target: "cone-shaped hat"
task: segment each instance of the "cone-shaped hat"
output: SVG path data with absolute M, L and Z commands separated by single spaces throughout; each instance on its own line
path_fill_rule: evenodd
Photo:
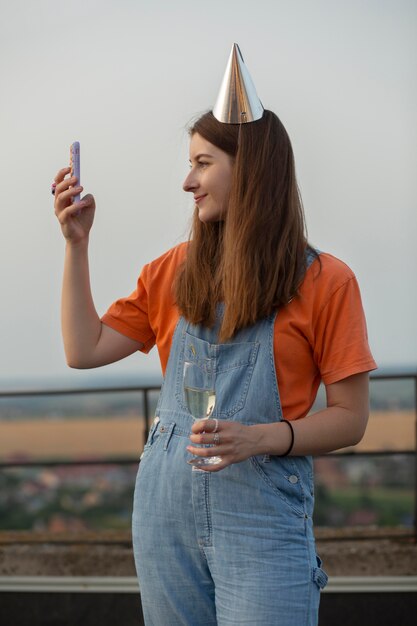
M 245 65 L 238 44 L 233 45 L 216 103 L 213 109 L 213 115 L 219 122 L 234 124 L 247 123 L 255 121 L 262 117 L 264 109 L 257 95 L 253 82 Z

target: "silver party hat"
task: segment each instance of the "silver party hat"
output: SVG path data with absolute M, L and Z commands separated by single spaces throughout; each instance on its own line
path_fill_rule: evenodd
M 258 97 L 253 83 L 249 73 L 244 63 L 238 44 L 233 45 L 216 103 L 213 109 L 213 114 L 216 119 L 223 123 L 236 124 L 253 122 L 262 118 L 264 109 L 261 102 Z

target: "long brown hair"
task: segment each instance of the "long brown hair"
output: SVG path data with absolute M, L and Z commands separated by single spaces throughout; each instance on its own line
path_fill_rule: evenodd
M 239 125 L 219 123 L 210 112 L 203 115 L 190 128 L 190 136 L 196 133 L 234 158 L 231 188 L 225 221 L 204 223 L 199 220 L 197 207 L 194 214 L 186 260 L 179 270 L 174 287 L 174 295 L 181 314 L 192 323 L 210 326 L 214 323 L 217 303 L 222 300 L 225 306 L 219 337 L 219 341 L 227 341 L 239 329 L 254 323 L 290 301 L 296 294 L 305 272 L 307 243 L 303 209 L 296 181 L 293 152 L 287 132 L 277 116 L 267 109 L 259 121 Z

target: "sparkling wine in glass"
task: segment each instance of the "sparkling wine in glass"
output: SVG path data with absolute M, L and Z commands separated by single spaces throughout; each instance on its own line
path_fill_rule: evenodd
M 207 363 L 201 366 L 193 362 L 184 362 L 184 394 L 186 406 L 194 419 L 199 420 L 209 419 L 214 409 L 216 398 L 214 384 L 214 372 Z M 200 457 L 196 456 L 187 462 L 197 468 L 214 465 L 221 462 L 221 458 L 217 456 L 209 457 Z

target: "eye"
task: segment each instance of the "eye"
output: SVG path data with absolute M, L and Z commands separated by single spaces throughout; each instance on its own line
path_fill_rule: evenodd
M 206 161 L 197 161 L 194 167 L 198 169 L 204 169 L 210 165 L 210 163 Z M 189 165 L 189 169 L 191 170 L 193 169 L 193 165 L 191 162 Z

